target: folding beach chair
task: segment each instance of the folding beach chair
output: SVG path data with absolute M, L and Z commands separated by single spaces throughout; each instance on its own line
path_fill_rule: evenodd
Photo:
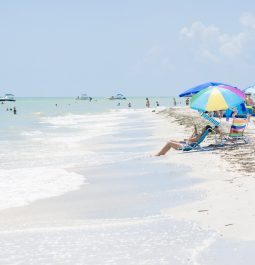
M 207 150 L 207 149 L 200 146 L 200 144 L 204 141 L 207 136 L 212 130 L 211 128 L 208 128 L 200 137 L 197 142 L 193 143 L 185 143 L 182 149 L 184 151 L 200 151 Z
M 216 126 L 220 126 L 220 122 L 219 122 L 212 117 L 207 114 L 204 112 L 200 112 L 201 117 L 207 120 L 212 123 L 212 124 Z
M 233 120 L 230 130 L 230 132 L 226 135 L 224 135 L 224 142 L 227 143 L 239 144 L 242 143 L 247 143 L 249 142 L 247 137 L 244 134 L 244 132 L 248 122 L 248 120 L 245 116 L 245 118 L 239 117 L 234 117 Z

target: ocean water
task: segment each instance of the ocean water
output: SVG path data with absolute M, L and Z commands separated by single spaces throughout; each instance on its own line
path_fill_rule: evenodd
M 145 98 L 132 98 L 120 101 L 97 98 L 90 102 L 83 100 L 78 101 L 72 98 L 18 98 L 16 102 L 6 102 L 0 105 L 0 189 L 0 209 L 25 205 L 36 200 L 53 196 L 57 196 L 66 192 L 77 189 L 86 182 L 86 178 L 70 169 L 77 167 L 87 167 L 111 162 L 115 159 L 129 159 L 130 153 L 120 154 L 109 154 L 101 153 L 96 150 L 107 137 L 109 143 L 118 139 L 121 127 L 123 135 L 123 126 L 127 126 L 124 121 L 136 115 L 143 116 L 145 102 Z M 174 103 L 172 98 L 152 98 L 151 103 L 151 111 L 159 100 L 161 106 L 170 106 Z M 11 110 L 15 106 L 17 110 L 16 116 Z M 144 133 L 140 130 L 135 132 L 137 135 Z M 132 108 L 128 109 L 127 105 L 130 101 Z M 128 140 L 133 135 L 129 135 L 124 141 Z M 128 127 L 124 133 L 128 134 Z
M 190 191 L 190 187 L 200 180 L 187 177 L 188 168 L 179 168 L 163 159 L 156 159 L 153 155 L 161 143 L 157 133 L 163 122 L 156 112 L 162 108 L 172 106 L 172 98 L 151 98 L 152 105 L 151 109 L 145 109 L 145 98 L 136 98 L 119 102 L 98 98 L 91 102 L 85 101 L 76 101 L 70 98 L 23 98 L 16 101 L 17 115 L 7 109 L 13 108 L 13 103 L 0 104 L 1 122 L 0 145 L 0 264 L 10 265 L 17 264 L 34 264 L 38 265 L 51 264 L 86 264 L 90 265 L 105 264 L 149 265 L 156 264 L 171 264 L 176 265 L 187 264 L 198 265 L 201 256 L 217 239 L 214 231 L 200 229 L 198 224 L 187 221 L 177 221 L 160 213 L 163 209 L 201 199 L 204 194 Z M 162 107 L 156 108 L 155 103 L 157 99 Z M 132 108 L 127 107 L 128 102 L 132 103 Z

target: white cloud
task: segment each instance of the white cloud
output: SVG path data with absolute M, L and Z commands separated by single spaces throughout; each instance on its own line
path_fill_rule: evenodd
M 255 28 L 255 16 L 252 14 L 248 12 L 246 12 L 241 15 L 239 20 L 241 25 L 246 26 L 244 27 L 248 27 Z
M 181 30 L 181 34 L 191 39 L 198 38 L 202 39 L 213 38 L 219 34 L 219 30 L 214 26 L 212 26 L 206 27 L 202 22 L 198 21 L 196 22 L 194 22 L 191 26 L 189 30 L 189 28 L 185 27 Z
M 234 57 L 240 55 L 241 55 L 243 46 L 245 42 L 246 37 L 244 33 L 239 33 L 241 34 L 231 36 L 227 35 L 221 35 L 219 36 L 220 44 L 219 50 L 221 54 L 222 54 L 229 57 Z
M 208 26 L 204 25 L 201 21 L 194 22 L 190 27 L 186 27 L 182 28 L 180 32 L 181 36 L 189 40 L 192 40 L 194 50 L 196 54 L 202 58 L 210 60 L 214 62 L 219 62 L 224 59 L 228 58 L 231 59 L 235 59 L 238 57 L 248 58 L 254 53 L 255 39 L 255 16 L 250 13 L 243 13 L 240 17 L 240 23 L 243 27 L 242 31 L 235 34 L 222 33 L 219 28 L 212 25 Z

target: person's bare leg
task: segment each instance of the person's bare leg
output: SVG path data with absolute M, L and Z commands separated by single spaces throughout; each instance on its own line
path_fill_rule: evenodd
M 156 154 L 156 156 L 165 155 L 171 148 L 171 144 L 170 143 L 172 142 L 167 142 L 169 143 L 165 143 L 167 144 L 162 148 L 158 154 Z
M 171 148 L 178 149 L 183 146 L 180 144 L 180 143 L 172 141 L 169 142 L 162 148 L 158 154 L 155 155 L 158 156 L 165 155 Z

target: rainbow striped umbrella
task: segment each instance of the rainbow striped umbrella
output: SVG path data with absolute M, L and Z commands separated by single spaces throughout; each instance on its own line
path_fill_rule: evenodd
M 191 108 L 194 109 L 201 111 L 210 111 L 225 110 L 239 105 L 243 103 L 245 99 L 245 95 L 242 91 L 237 88 L 229 86 L 220 85 L 218 86 L 210 86 L 196 94 L 191 98 L 190 105 Z

